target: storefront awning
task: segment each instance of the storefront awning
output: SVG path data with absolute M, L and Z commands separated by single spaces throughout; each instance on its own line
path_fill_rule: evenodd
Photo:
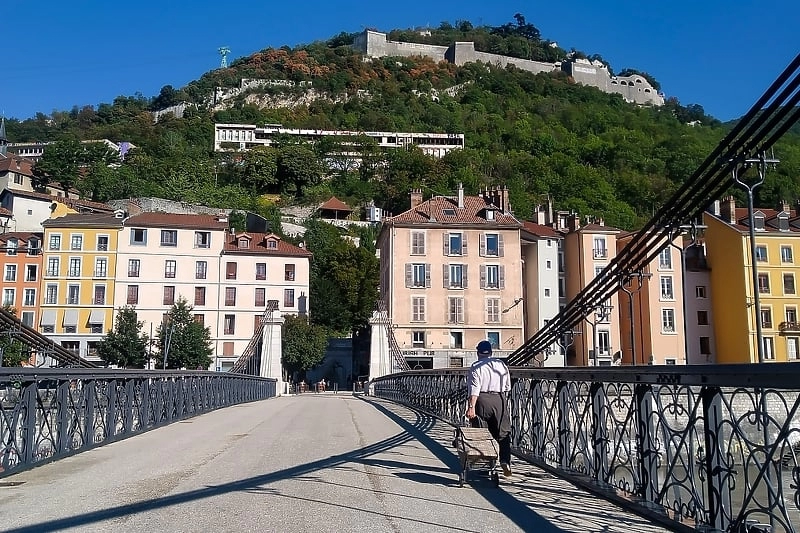
M 42 313 L 40 326 L 55 326 L 56 323 L 57 313 L 55 310 L 46 310 Z
M 91 311 L 89 319 L 89 324 L 97 325 L 98 324 L 102 325 L 104 322 L 104 311 L 99 309 L 95 309 Z
M 64 327 L 71 326 L 76 326 L 77 328 L 78 322 L 78 310 L 70 309 L 65 311 L 63 323 Z

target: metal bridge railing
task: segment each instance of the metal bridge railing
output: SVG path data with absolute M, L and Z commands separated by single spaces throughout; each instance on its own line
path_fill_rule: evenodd
M 4 476 L 180 420 L 231 405 L 276 397 L 276 380 L 235 374 L 198 371 L 147 371 L 92 369 L 28 369 L 18 368 L 0 368 L 0 478 Z
M 652 513 L 653 509 L 673 526 L 732 532 L 749 531 L 800 532 L 800 366 L 782 365 L 779 373 L 772 365 L 711 365 L 680 368 L 668 366 L 566 369 L 513 368 L 509 406 L 512 417 L 512 441 L 515 452 L 542 467 L 614 497 L 628 500 Z M 466 409 L 466 369 L 405 372 L 374 379 L 374 394 L 430 413 L 458 425 Z

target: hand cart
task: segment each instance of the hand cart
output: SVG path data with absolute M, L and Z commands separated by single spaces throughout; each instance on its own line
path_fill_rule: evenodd
M 487 428 L 456 427 L 454 445 L 458 452 L 461 468 L 459 475 L 459 486 L 463 487 L 464 483 L 467 479 L 467 473 L 471 470 L 475 470 L 479 467 L 487 468 L 490 478 L 495 486 L 499 486 L 498 458 L 499 452 L 498 445 Z

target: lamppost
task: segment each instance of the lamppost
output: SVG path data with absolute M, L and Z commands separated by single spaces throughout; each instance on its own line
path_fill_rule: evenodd
M 556 345 L 560 351 L 562 356 L 565 358 L 561 366 L 566 366 L 566 352 L 574 343 L 576 336 L 581 334 L 580 330 L 570 329 L 561 334 L 559 338 L 561 340 L 557 340 L 544 351 L 544 358 L 539 366 L 544 366 L 544 362 L 552 355 L 556 352 Z
M 748 207 L 748 222 L 752 279 L 752 287 L 754 299 L 756 334 L 756 344 L 759 364 L 764 362 L 764 350 L 762 332 L 760 299 L 758 283 L 758 275 L 755 255 L 756 251 L 754 222 L 753 191 L 764 182 L 767 164 L 775 164 L 780 161 L 774 158 L 767 159 L 763 152 L 756 158 L 749 158 L 744 160 L 741 166 L 734 166 L 732 173 L 733 181 L 745 189 L 747 193 Z M 757 170 L 758 177 L 750 181 L 745 181 L 740 174 L 740 170 L 745 171 L 754 166 Z
M 632 365 L 637 365 L 635 346 L 635 327 L 633 298 L 635 294 L 639 293 L 642 289 L 644 285 L 644 279 L 651 279 L 652 273 L 645 273 L 641 270 L 628 273 L 624 278 L 620 278 L 620 289 L 628 295 L 629 310 L 630 332 L 631 357 Z M 630 288 L 626 287 L 626 284 L 630 285 Z
M 597 363 L 597 324 L 604 322 L 609 318 L 613 306 L 605 302 L 587 308 L 588 313 L 584 318 L 592 327 L 592 357 L 594 361 L 591 366 L 595 366 Z M 588 317 L 593 315 L 593 320 Z M 586 366 L 590 366 L 588 360 Z

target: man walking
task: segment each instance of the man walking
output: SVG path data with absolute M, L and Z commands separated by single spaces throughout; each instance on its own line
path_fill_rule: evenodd
M 511 476 L 510 460 L 511 456 L 510 445 L 510 438 L 511 426 L 506 393 L 511 390 L 510 377 L 507 366 L 502 360 L 492 357 L 492 347 L 490 341 L 482 340 L 476 347 L 478 360 L 471 365 L 468 381 L 468 408 L 466 414 L 473 427 L 488 427 L 489 431 L 499 444 L 499 460 L 505 477 Z

